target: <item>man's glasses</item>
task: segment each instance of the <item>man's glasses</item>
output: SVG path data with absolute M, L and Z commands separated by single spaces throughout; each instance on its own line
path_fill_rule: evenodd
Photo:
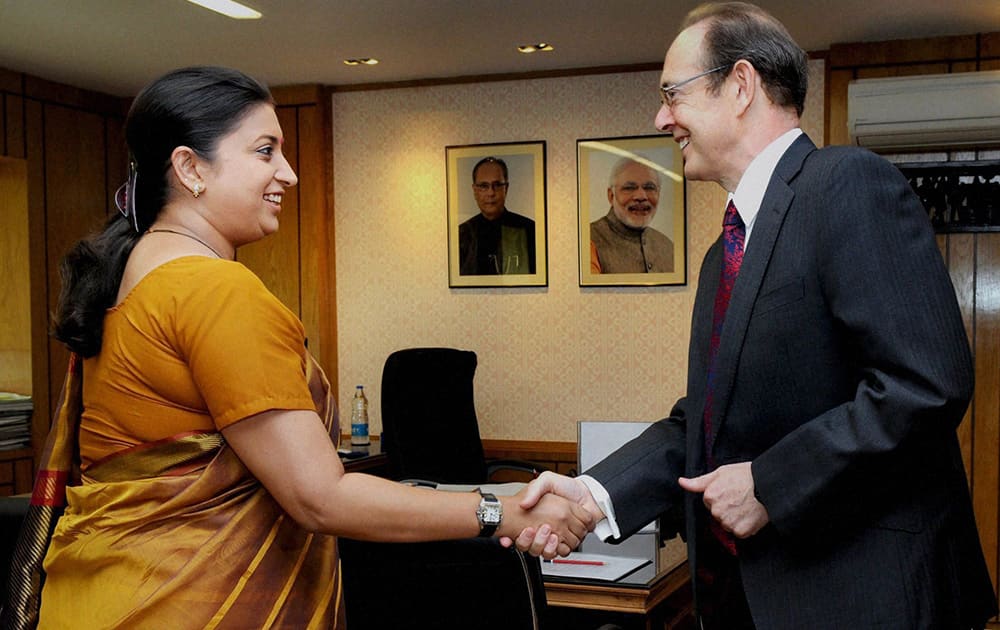
M 725 69 L 730 66 L 726 64 L 705 71 L 677 83 L 670 85 L 664 85 L 660 87 L 660 95 L 661 103 L 669 109 L 673 107 L 676 101 L 678 89 L 700 78 Z
M 509 182 L 503 182 L 495 181 L 493 182 L 480 182 L 473 185 L 476 190 L 484 193 L 492 190 L 495 191 L 505 189 L 509 184 Z

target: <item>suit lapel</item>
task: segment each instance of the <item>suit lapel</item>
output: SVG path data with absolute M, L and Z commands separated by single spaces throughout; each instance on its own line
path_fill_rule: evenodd
M 712 434 L 708 439 L 708 451 L 712 452 L 717 437 L 725 421 L 735 376 L 754 304 L 770 261 L 781 226 L 795 196 L 789 183 L 800 171 L 805 159 L 816 147 L 806 135 L 802 134 L 787 150 L 776 166 L 759 209 L 737 279 L 733 288 L 722 331 L 715 367 L 714 403 L 712 422 Z

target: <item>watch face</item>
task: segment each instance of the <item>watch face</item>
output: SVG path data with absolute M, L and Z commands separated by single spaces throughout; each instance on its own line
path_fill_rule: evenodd
M 500 522 L 502 512 L 499 505 L 491 503 L 487 503 L 482 506 L 482 517 L 484 522 L 494 524 Z

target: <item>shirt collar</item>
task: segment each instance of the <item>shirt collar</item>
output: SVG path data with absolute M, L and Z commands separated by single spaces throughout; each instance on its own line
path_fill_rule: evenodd
M 727 204 L 732 199 L 746 227 L 744 248 L 749 241 L 751 232 L 765 193 L 777 164 L 792 143 L 803 133 L 799 127 L 786 132 L 767 145 L 751 162 L 741 178 L 735 192 L 728 195 Z

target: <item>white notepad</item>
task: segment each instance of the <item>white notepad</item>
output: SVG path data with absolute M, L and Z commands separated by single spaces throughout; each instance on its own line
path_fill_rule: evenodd
M 650 563 L 650 559 L 644 558 L 624 557 L 585 553 L 572 553 L 565 558 L 556 558 L 550 561 L 543 561 L 541 565 L 543 575 L 547 576 L 615 581 Z

